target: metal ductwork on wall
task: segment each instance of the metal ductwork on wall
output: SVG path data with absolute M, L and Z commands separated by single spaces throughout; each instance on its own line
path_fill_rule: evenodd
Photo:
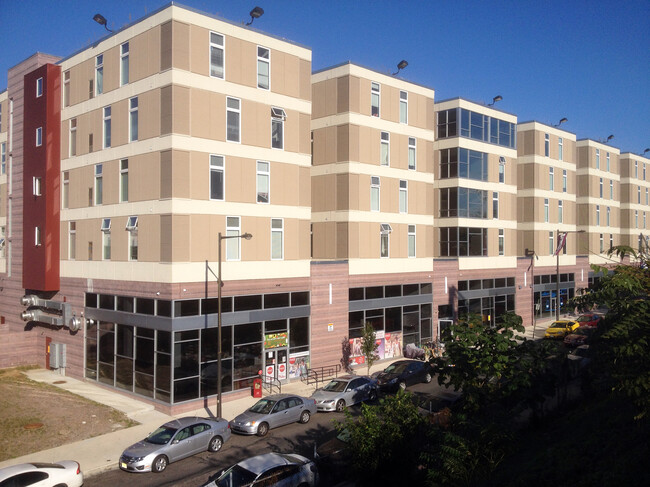
M 30 294 L 20 298 L 21 305 L 28 307 L 27 310 L 21 313 L 21 320 L 28 322 L 37 322 L 59 327 L 65 327 L 69 328 L 71 332 L 76 332 L 81 328 L 82 320 L 74 315 L 70 304 L 65 302 L 43 299 L 36 295 Z

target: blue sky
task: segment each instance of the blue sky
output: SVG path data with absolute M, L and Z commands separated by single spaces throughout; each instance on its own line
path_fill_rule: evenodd
M 497 93 L 504 98 L 495 107 L 517 115 L 520 121 L 536 120 L 553 125 L 565 116 L 569 120 L 562 127 L 582 138 L 601 140 L 613 133 L 611 144 L 625 152 L 640 153 L 650 146 L 650 0 L 614 1 L 556 1 L 510 0 L 498 1 L 279 0 L 183 0 L 181 4 L 234 21 L 249 21 L 248 12 L 257 4 L 266 11 L 253 27 L 312 48 L 314 70 L 349 61 L 383 72 L 393 72 L 400 59 L 406 59 L 410 65 L 400 74 L 403 78 L 435 89 L 437 101 L 458 96 L 480 102 L 490 102 Z M 74 0 L 0 0 L 0 90 L 6 89 L 6 70 L 38 51 L 65 57 L 108 33 L 91 19 L 98 12 L 108 19 L 110 29 L 117 29 L 168 3 L 164 0 L 113 0 L 105 2 Z

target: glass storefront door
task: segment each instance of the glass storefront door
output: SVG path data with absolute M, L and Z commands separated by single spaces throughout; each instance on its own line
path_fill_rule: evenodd
M 264 371 L 265 379 L 269 381 L 278 380 L 283 383 L 287 382 L 288 378 L 288 373 L 287 348 L 276 348 L 278 349 L 265 350 L 264 355 Z

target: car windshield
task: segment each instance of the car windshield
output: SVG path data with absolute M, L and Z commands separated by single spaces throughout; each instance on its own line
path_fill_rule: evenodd
M 406 369 L 407 365 L 406 363 L 395 363 L 397 364 L 392 364 L 387 367 L 384 371 L 384 372 L 392 374 L 400 374 Z
M 219 487 L 231 487 L 250 486 L 256 478 L 255 474 L 238 465 L 234 465 L 224 472 L 218 479 L 215 484 Z
M 273 407 L 277 401 L 266 399 L 262 399 L 249 409 L 252 412 L 262 414 L 266 414 L 270 413 Z
M 576 320 L 579 322 L 585 322 L 592 321 L 592 318 L 589 316 L 581 316 Z
M 177 429 L 164 426 L 161 426 L 149 435 L 145 440 L 147 442 L 160 445 L 167 444 L 173 436 L 177 430 Z
M 341 381 L 334 380 L 329 383 L 323 388 L 325 391 L 338 392 L 343 392 L 349 382 Z
M 589 334 L 589 332 L 583 327 L 579 328 L 574 331 L 574 334 L 581 335 L 585 335 L 585 336 Z

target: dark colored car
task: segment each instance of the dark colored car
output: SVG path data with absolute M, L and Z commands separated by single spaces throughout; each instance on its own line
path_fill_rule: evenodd
M 580 316 L 576 320 L 581 327 L 583 326 L 592 327 L 597 327 L 601 319 L 601 315 L 591 313 L 589 314 L 584 314 Z
M 427 383 L 431 382 L 433 375 L 433 370 L 430 364 L 427 362 L 416 360 L 399 360 L 388 366 L 384 371 L 372 374 L 372 377 L 377 380 L 380 391 L 394 392 L 400 389 L 403 390 L 408 386 L 423 382 Z
M 589 339 L 594 334 L 595 328 L 585 325 L 578 327 L 573 333 L 567 335 L 564 339 L 564 344 L 570 347 L 576 347 L 588 343 Z

